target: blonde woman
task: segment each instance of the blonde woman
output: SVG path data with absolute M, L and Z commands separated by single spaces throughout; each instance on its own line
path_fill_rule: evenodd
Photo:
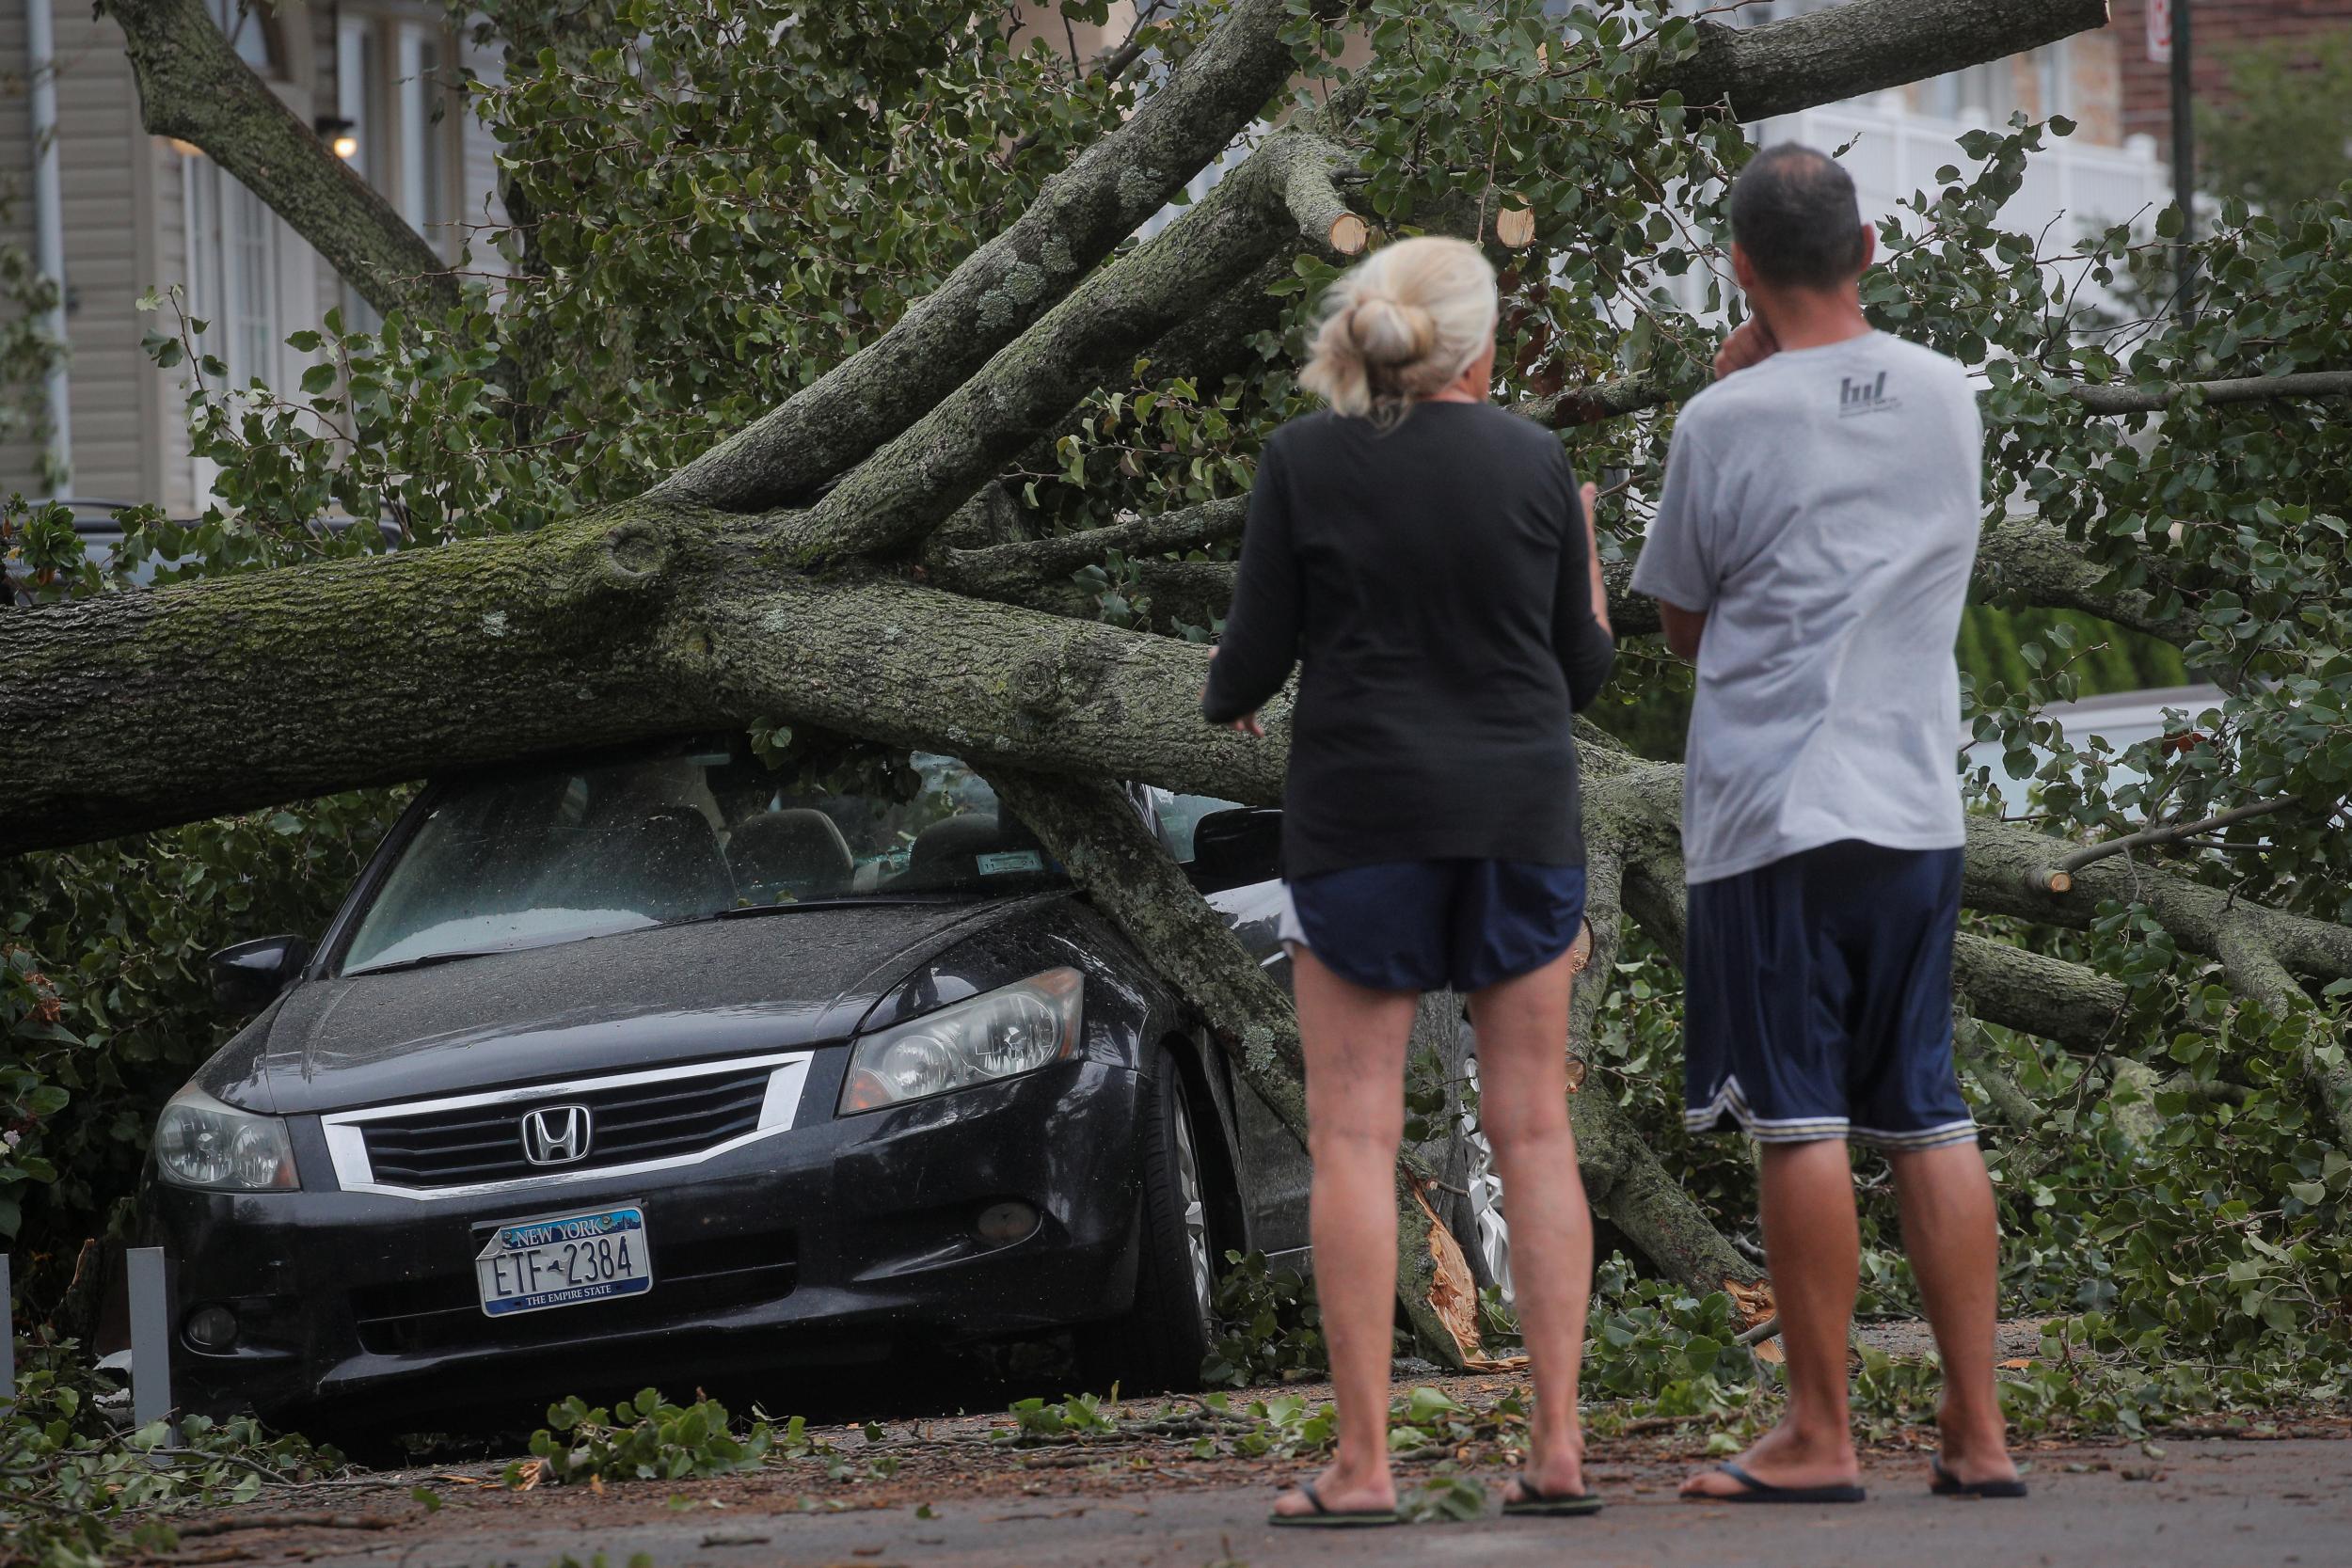
M 1506 1513 L 1585 1513 L 1599 1507 L 1583 1483 L 1576 1387 L 1591 1273 L 1591 1228 L 1567 1117 L 1565 1055 L 1571 969 L 1584 894 L 1572 718 L 1608 676 L 1613 648 L 1591 529 L 1592 486 L 1580 491 L 1554 436 L 1489 404 L 1498 309 L 1494 272 L 1472 245 L 1421 237 L 1385 247 L 1334 284 L 1302 383 L 1331 407 L 1286 425 L 1266 444 L 1253 489 L 1237 589 L 1202 705 L 1210 721 L 1259 736 L 1257 710 L 1301 664 L 1287 775 L 1283 855 L 1292 910 L 1285 922 L 1307 1069 L 1314 1268 L 1337 1398 L 1340 1440 L 1333 1464 L 1278 1500 L 1273 1523 L 1304 1527 L 1392 1523 L 1397 1516 L 1385 1437 L 1396 1259 L 1394 1172 L 1403 1129 L 1404 1056 L 1419 992 L 1450 988 L 1469 998 L 1479 1048 L 1483 1118 L 1508 1196 L 1517 1294 L 1538 1397 L 1525 1468 L 1505 1492 Z

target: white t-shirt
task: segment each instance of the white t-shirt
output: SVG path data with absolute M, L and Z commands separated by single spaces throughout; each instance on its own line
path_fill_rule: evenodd
M 1958 781 L 1959 698 L 1954 649 L 1981 520 L 1981 423 L 1966 375 L 1955 361 L 1881 332 L 1775 356 L 1710 386 L 1685 406 L 1674 434 L 1662 499 L 1631 578 L 1634 590 L 1707 616 L 1686 753 L 1684 847 L 1689 882 L 1721 879 L 1834 841 L 1859 840 L 1892 848 L 1953 848 L 1965 840 Z

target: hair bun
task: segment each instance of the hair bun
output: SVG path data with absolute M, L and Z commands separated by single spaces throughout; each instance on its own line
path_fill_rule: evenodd
M 1349 311 L 1349 334 L 1366 364 L 1391 365 L 1409 363 L 1427 356 L 1435 342 L 1436 324 L 1430 312 L 1422 307 L 1382 296 L 1371 296 L 1358 299 Z

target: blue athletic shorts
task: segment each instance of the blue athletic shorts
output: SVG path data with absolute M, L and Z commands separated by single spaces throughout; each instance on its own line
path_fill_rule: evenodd
M 1952 1056 L 1952 962 L 1962 875 L 1961 849 L 1904 850 L 1844 841 L 1789 856 L 1749 872 L 1691 886 L 1686 947 L 1686 1126 L 1698 1132 L 1734 1122 L 1759 1142 L 1788 1143 L 1841 1138 L 1905 1150 L 1974 1141 L 1977 1128 L 1958 1085 Z
M 1282 940 L 1303 945 L 1342 978 L 1375 990 L 1424 991 L 1448 989 L 1467 994 L 1543 967 L 1571 948 L 1581 926 L 1586 887 L 1583 868 L 1500 860 L 1454 859 L 1377 863 L 1295 879 L 1286 884 L 1290 906 L 1281 922 Z

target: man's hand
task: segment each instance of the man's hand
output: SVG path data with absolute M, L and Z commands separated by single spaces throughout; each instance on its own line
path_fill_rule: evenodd
M 1752 316 L 1728 337 L 1714 357 L 1713 372 L 1718 380 L 1760 362 L 1778 351 L 1779 345 L 1761 317 Z

